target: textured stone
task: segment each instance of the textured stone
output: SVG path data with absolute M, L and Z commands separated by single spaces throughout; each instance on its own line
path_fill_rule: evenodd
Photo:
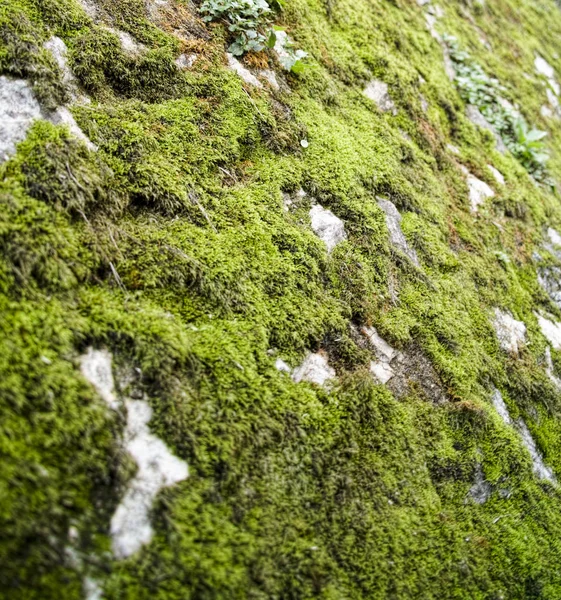
M 551 344 L 554 349 L 557 350 L 561 349 L 561 323 L 551 321 L 544 317 L 538 314 L 536 314 L 539 326 L 544 336 Z
M 505 351 L 512 354 L 517 354 L 526 341 L 526 327 L 524 323 L 515 319 L 510 313 L 495 308 L 495 317 L 493 322 L 496 332 L 500 347 Z
M 16 151 L 16 145 L 26 137 L 27 131 L 35 120 L 41 118 L 41 107 L 35 98 L 31 87 L 26 80 L 18 79 L 13 79 L 0 75 L 0 163 L 6 160 Z
M 501 137 L 492 125 L 491 125 L 475 105 L 468 105 L 466 108 L 466 115 L 471 122 L 480 127 L 492 133 L 496 141 L 496 147 L 501 153 L 505 154 L 508 150 Z
M 262 85 L 260 81 L 230 53 L 227 53 L 228 67 L 242 78 L 242 80 L 249 84 L 262 89 Z
M 419 266 L 419 261 L 415 250 L 410 247 L 401 229 L 401 223 L 402 217 L 393 203 L 383 198 L 377 198 L 378 204 L 385 214 L 386 220 L 386 224 L 388 228 L 390 240 L 391 244 L 398 250 L 410 258 L 413 263 L 417 266 Z
M 487 165 L 488 168 L 491 172 L 497 182 L 501 185 L 505 185 L 505 181 L 504 177 L 501 172 L 491 165 Z
M 336 245 L 343 241 L 347 238 L 343 221 L 337 217 L 330 211 L 325 209 L 321 205 L 317 204 L 311 208 L 309 213 L 311 221 L 311 227 L 321 240 L 325 243 L 328 252 L 332 251 Z
M 475 503 L 480 504 L 484 504 L 491 496 L 493 489 L 490 483 L 485 480 L 482 469 L 480 464 L 478 463 L 475 470 L 475 481 L 468 493 Z
M 305 381 L 323 386 L 331 379 L 335 378 L 336 374 L 334 370 L 328 363 L 327 357 L 325 353 L 321 352 L 308 354 L 300 366 L 293 370 L 292 379 L 297 383 Z
M 397 111 L 394 103 L 388 92 L 388 85 L 382 81 L 374 79 L 369 82 L 363 92 L 365 96 L 374 102 L 384 112 L 392 111 L 395 115 Z

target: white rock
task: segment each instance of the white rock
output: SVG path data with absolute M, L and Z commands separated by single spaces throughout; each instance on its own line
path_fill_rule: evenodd
M 92 19 L 96 19 L 98 12 L 97 6 L 93 0 L 79 0 L 79 4 L 80 4 L 87 15 Z
M 546 105 L 542 105 L 540 109 L 540 114 L 545 118 L 549 118 L 553 117 L 554 113 L 550 107 Z
M 549 378 L 556 387 L 557 389 L 561 390 L 561 380 L 555 374 L 554 366 L 552 360 L 550 347 L 548 346 L 545 351 L 546 369 L 546 373 Z
M 275 72 L 269 69 L 265 69 L 258 71 L 259 76 L 265 79 L 273 89 L 277 90 L 281 89 L 277 81 Z
M 68 50 L 63 40 L 56 36 L 54 36 L 44 43 L 44 48 L 51 52 L 62 74 L 62 81 L 73 96 L 77 96 L 77 81 L 73 73 L 68 64 Z
M 470 173 L 468 173 L 466 178 L 469 192 L 470 207 L 472 212 L 477 212 L 480 205 L 481 205 L 489 198 L 493 197 L 495 194 L 490 186 Z
M 505 312 L 495 307 L 495 317 L 493 322 L 496 332 L 500 347 L 508 353 L 517 354 L 526 340 L 526 327 L 524 323 L 515 319 L 509 312 Z
M 493 392 L 492 398 L 492 402 L 497 412 L 502 419 L 505 424 L 511 426 L 513 425 L 508 409 L 501 394 L 499 390 L 495 388 Z
M 532 460 L 534 473 L 540 478 L 554 483 L 556 480 L 551 468 L 545 465 L 543 458 L 525 422 L 521 418 L 517 424 L 523 442 L 530 454 Z
M 447 144 L 447 149 L 451 152 L 456 155 L 460 155 L 460 151 L 458 147 L 452 144 Z
M 245 82 L 259 88 L 263 87 L 260 81 L 246 68 L 231 54 L 227 53 L 226 55 L 228 60 L 228 67 L 233 71 L 239 75 Z
M 492 487 L 490 483 L 485 480 L 482 469 L 479 463 L 476 465 L 475 480 L 468 493 L 477 504 L 484 504 L 490 497 L 492 493 Z
M 328 360 L 324 353 L 321 352 L 317 353 L 312 353 L 308 354 L 301 365 L 295 369 L 292 375 L 293 380 L 297 383 L 303 381 L 307 381 L 322 386 L 329 380 L 335 378 L 336 374 L 333 368 L 328 364 Z
M 385 341 L 377 332 L 375 328 L 363 326 L 362 331 L 375 351 L 377 357 L 384 361 L 388 362 L 398 355 L 398 351 Z
M 49 120 L 56 125 L 64 125 L 68 127 L 72 135 L 82 141 L 86 145 L 88 149 L 93 151 L 97 150 L 97 146 L 91 142 L 87 136 L 83 132 L 76 122 L 69 109 L 62 105 L 49 115 Z
M 112 356 L 106 349 L 96 350 L 90 347 L 85 354 L 81 356 L 80 361 L 82 374 L 93 386 L 99 395 L 112 410 L 118 410 L 120 403 L 115 394 L 115 389 L 112 371 Z
M 391 111 L 395 114 L 396 112 L 395 105 L 388 92 L 388 85 L 384 82 L 374 79 L 369 82 L 363 92 L 366 97 L 375 102 L 382 112 Z
M 496 169 L 492 165 L 488 164 L 487 166 L 491 172 L 497 182 L 501 185 L 505 185 L 505 181 L 504 177 L 501 172 Z
M 503 154 L 505 154 L 508 150 L 500 135 L 484 116 L 480 111 L 478 107 L 470 104 L 466 108 L 466 115 L 473 124 L 490 132 L 494 136 L 496 144 L 497 150 Z M 503 107 L 511 112 L 515 112 L 514 107 L 507 101 L 505 99 L 499 98 L 499 102 Z M 508 109 L 505 107 L 509 106 Z
M 338 243 L 344 241 L 347 237 L 345 230 L 343 221 L 337 217 L 330 211 L 325 209 L 321 205 L 317 204 L 310 209 L 309 213 L 311 220 L 311 227 L 321 240 L 325 243 L 328 252 L 332 251 Z
M 290 373 L 291 369 L 289 365 L 283 360 L 279 358 L 277 358 L 275 362 L 275 365 L 276 369 L 282 372 Z
M 548 238 L 550 239 L 551 243 L 557 246 L 561 247 L 561 234 L 558 233 L 554 228 L 550 227 L 549 227 L 547 231 Z
M 0 75 L 0 163 L 6 160 L 15 152 L 17 144 L 25 138 L 29 128 L 35 120 L 41 118 L 41 107 L 35 98 L 31 87 L 26 80 L 18 79 L 13 79 Z
M 152 434 L 147 426 L 152 416 L 152 409 L 146 401 L 126 399 L 125 403 L 127 410 L 127 422 L 125 432 L 125 448 L 137 463 L 138 471 L 129 484 L 126 493 L 116 510 L 111 520 L 110 530 L 112 538 L 112 547 L 115 557 L 119 559 L 131 556 L 152 539 L 153 531 L 150 520 L 150 511 L 154 500 L 161 489 L 182 481 L 188 477 L 188 468 L 187 463 L 173 455 L 162 440 Z
M 150 521 L 150 511 L 154 500 L 161 489 L 188 478 L 188 466 L 184 461 L 172 455 L 165 443 L 150 432 L 148 424 L 152 416 L 152 409 L 146 401 L 126 399 L 127 420 L 124 435 L 124 447 L 136 462 L 138 470 L 128 486 L 124 496 L 111 519 L 110 531 L 112 538 L 112 547 L 115 557 L 119 559 L 132 555 L 151 540 L 153 531 Z M 80 359 L 82 373 L 110 408 L 116 410 L 121 406 L 116 396 L 112 368 L 112 355 L 106 350 L 96 350 L 90 347 Z
M 559 83 L 554 79 L 549 79 L 548 82 L 556 96 L 559 96 L 561 89 Z
M 557 97 L 553 91 L 549 88 L 546 89 L 546 94 L 549 104 L 552 108 L 554 110 L 558 109 L 559 107 L 559 101 Z
M 139 44 L 130 34 L 126 32 L 121 30 L 111 29 L 111 31 L 117 35 L 121 43 L 121 46 L 124 51 L 130 54 L 134 55 L 138 54 L 146 48 L 143 44 Z
M 192 68 L 198 57 L 197 54 L 192 53 L 187 55 L 185 54 L 180 54 L 178 58 L 174 61 L 177 67 L 181 69 L 188 69 Z
M 436 30 L 437 17 L 433 14 L 425 13 L 425 19 L 427 28 L 432 37 L 441 43 L 441 37 Z
M 545 318 L 538 314 L 536 314 L 539 326 L 544 336 L 551 344 L 554 349 L 557 350 L 561 349 L 561 323 L 557 323 L 549 320 Z
M 386 219 L 386 224 L 388 228 L 390 240 L 391 244 L 401 252 L 410 258 L 415 265 L 419 266 L 419 261 L 415 250 L 410 247 L 401 229 L 401 223 L 402 217 L 393 203 L 383 198 L 377 198 L 378 204 L 385 214 Z
M 388 382 L 395 374 L 391 366 L 386 362 L 380 361 L 374 362 L 373 360 L 370 364 L 370 370 L 374 376 L 380 383 L 384 384 Z
M 535 67 L 537 73 L 544 76 L 549 79 L 554 78 L 555 74 L 554 68 L 550 65 L 540 55 L 536 55 L 534 63 Z

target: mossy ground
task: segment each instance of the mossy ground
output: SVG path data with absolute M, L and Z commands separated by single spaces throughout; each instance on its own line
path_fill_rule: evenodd
M 0 301 L 1 497 L 0 594 L 9 599 L 82 598 L 82 572 L 68 562 L 69 526 L 81 532 L 75 549 L 87 559 L 85 568 L 102 582 L 106 599 L 313 598 L 561 598 L 561 498 L 558 487 L 536 480 L 521 439 L 501 422 L 489 401 L 493 386 L 500 387 L 513 417 L 524 416 L 547 462 L 561 477 L 561 398 L 545 374 L 543 357 L 546 345 L 533 312 L 561 313 L 538 285 L 534 257 L 546 225 L 561 226 L 558 191 L 535 186 L 518 162 L 495 151 L 493 139 L 466 120 L 462 101 L 444 72 L 441 49 L 426 30 L 422 9 L 408 0 L 293 0 L 277 18 L 309 56 L 310 67 L 300 76 L 282 74 L 293 92 L 248 89 L 224 64 L 225 31 L 221 25 L 202 26 L 192 5 L 177 2 L 154 25 L 142 1 L 99 2 L 102 22 L 130 33 L 148 49 L 137 56 L 123 51 L 115 34 L 96 23 L 72 0 L 2 0 L 0 7 L 0 70 L 29 80 L 46 108 L 67 101 L 59 70 L 41 44 L 54 34 L 63 38 L 69 49 L 71 67 L 93 103 L 74 107 L 74 117 L 99 150 L 91 153 L 60 127 L 38 122 L 2 171 L 0 223 Z M 110 348 L 118 364 L 137 366 L 155 412 L 151 426 L 189 466 L 190 478 L 160 495 L 153 518 L 157 536 L 136 557 L 116 563 L 107 551 L 109 522 L 127 466 L 117 444 L 122 427 L 80 375 L 77 357 L 90 344 Z M 561 178 L 561 124 L 538 117 L 546 93 L 532 66 L 537 51 L 560 70 L 561 11 L 552 1 L 488 0 L 484 3 L 444 2 L 439 28 L 457 37 L 487 72 L 498 77 L 530 122 L 549 130 L 552 178 Z M 400 399 L 373 382 L 367 368 L 370 356 L 351 334 L 351 325 L 372 324 L 398 349 L 416 348 L 430 358 L 449 401 L 436 405 L 415 385 Z M 301 188 L 344 220 L 349 237 L 328 256 L 307 222 L 306 203 L 287 213 L 281 197 Z M 331 391 L 293 382 L 273 367 L 277 356 L 295 365 L 309 349 L 326 348 L 339 376 Z M 500 351 L 490 321 L 495 305 L 527 323 L 529 344 L 516 359 Z M 422 261 L 418 270 L 391 249 L 376 194 L 390 198 L 403 214 L 403 230 Z M 460 161 L 498 192 L 476 216 L 471 213 Z M 361 92 L 372 76 L 387 82 L 399 114 L 382 114 Z M 468 499 L 478 462 L 495 491 L 483 506 Z M 182 49 L 199 53 L 191 71 L 178 71 L 173 62 Z M 491 164 L 505 174 L 507 185 L 498 187 L 486 165 Z M 446 148 L 451 142 L 461 150 L 459 158 Z

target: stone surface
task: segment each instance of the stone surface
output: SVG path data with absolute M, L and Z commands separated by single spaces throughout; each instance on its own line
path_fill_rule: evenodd
M 386 226 L 387 224 L 391 244 L 399 251 L 409 257 L 416 266 L 419 266 L 419 261 L 415 250 L 410 247 L 401 229 L 401 222 L 402 218 L 399 212 L 393 203 L 383 198 L 377 198 L 378 204 L 385 214 Z
M 555 74 L 554 68 L 542 57 L 540 55 L 536 55 L 534 63 L 535 68 L 537 73 L 544 76 L 548 79 L 554 78 Z
M 561 268 L 556 266 L 552 266 L 550 267 L 543 267 L 538 270 L 538 281 L 541 286 L 547 293 L 553 302 L 561 309 Z
M 127 558 L 135 553 L 152 539 L 153 531 L 150 519 L 150 513 L 153 502 L 161 489 L 182 481 L 188 477 L 188 468 L 186 463 L 172 454 L 163 441 L 150 432 L 148 424 L 152 416 L 152 409 L 146 401 L 126 399 L 127 420 L 124 439 L 126 449 L 136 462 L 138 469 L 133 479 L 129 482 L 127 490 L 111 520 L 110 529 L 113 553 L 117 559 Z
M 384 112 L 390 111 L 396 114 L 396 108 L 394 103 L 388 92 L 388 85 L 384 82 L 373 78 L 367 85 L 363 92 L 365 96 L 374 102 Z
M 321 351 L 317 353 L 309 353 L 300 366 L 293 370 L 292 379 L 297 383 L 305 381 L 323 386 L 330 380 L 335 378 L 336 374 L 333 368 L 329 365 L 326 354 Z
M 336 245 L 343 241 L 347 238 L 343 221 L 337 217 L 330 211 L 325 209 L 321 205 L 317 204 L 310 209 L 309 215 L 311 220 L 311 227 L 319 238 L 325 243 L 328 252 L 332 251 Z
M 495 317 L 493 322 L 499 343 L 500 347 L 505 351 L 512 354 L 517 354 L 526 342 L 526 327 L 524 323 L 517 320 L 508 312 L 495 308 Z
M 533 470 L 537 477 L 552 482 L 556 481 L 555 477 L 551 468 L 545 465 L 543 458 L 525 422 L 521 419 L 516 423 L 523 442 L 530 454 L 533 465 Z
M 558 233 L 554 228 L 550 227 L 549 227 L 547 231 L 547 235 L 552 244 L 553 244 L 560 247 L 561 249 L 561 234 Z
M 290 373 L 291 369 L 289 365 L 283 360 L 279 358 L 277 358 L 275 362 L 275 365 L 276 369 L 282 372 Z
M 551 321 L 548 319 L 538 314 L 536 314 L 539 326 L 542 333 L 551 344 L 554 349 L 557 350 L 561 349 L 561 323 Z
M 478 504 L 484 504 L 491 496 L 493 489 L 490 483 L 485 480 L 482 469 L 480 464 L 478 463 L 475 470 L 475 481 L 469 491 L 470 497 Z
M 83 132 L 76 122 L 70 110 L 66 107 L 63 106 L 58 108 L 54 112 L 49 115 L 49 120 L 56 125 L 64 125 L 68 127 L 72 135 L 82 141 L 86 145 L 88 149 L 93 151 L 97 150 L 97 146 L 91 142 L 87 136 Z
M 468 105 L 466 108 L 466 115 L 470 121 L 477 126 L 487 130 L 492 133 L 496 141 L 496 147 L 501 153 L 505 154 L 508 150 L 501 137 L 495 129 L 487 120 L 477 107 L 473 105 Z
M 480 206 L 488 199 L 495 196 L 495 193 L 489 185 L 468 172 L 466 178 L 469 192 L 470 208 L 473 213 L 477 212 Z
M 0 163 L 6 160 L 15 152 L 17 143 L 25 139 L 27 131 L 33 122 L 42 117 L 40 105 L 35 98 L 31 87 L 26 80 L 18 79 L 13 79 L 0 75 Z
M 513 425 L 508 409 L 501 394 L 499 390 L 495 388 L 492 395 L 492 402 L 494 407 L 499 415 L 502 419 L 505 424 L 511 426 Z
M 262 85 L 260 81 L 230 53 L 227 53 L 228 67 L 242 78 L 242 80 L 249 84 L 262 89 Z
M 376 362 L 372 361 L 370 364 L 370 371 L 379 382 L 383 384 L 387 383 L 395 374 L 394 370 L 388 363 L 381 361 Z
M 198 57 L 197 54 L 192 53 L 188 54 L 182 54 L 179 55 L 175 61 L 176 66 L 181 69 L 188 69 L 192 68 Z
M 504 177 L 501 172 L 491 165 L 487 165 L 488 168 L 491 172 L 497 182 L 501 185 L 505 185 L 505 181 Z
M 78 99 L 79 93 L 78 82 L 68 64 L 68 50 L 63 40 L 57 36 L 53 36 L 43 44 L 46 49 L 51 52 L 62 74 L 62 81 L 68 91 L 73 99 Z
M 113 553 L 118 560 L 132 555 L 151 540 L 153 531 L 150 520 L 150 513 L 153 502 L 161 489 L 188 478 L 188 468 L 186 463 L 172 454 L 163 441 L 150 432 L 148 424 L 152 416 L 152 410 L 147 401 L 125 398 L 124 403 L 127 418 L 124 435 L 124 448 L 136 462 L 138 469 L 111 519 L 110 529 Z M 90 347 L 80 359 L 82 373 L 112 410 L 119 410 L 121 403 L 116 395 L 112 367 L 112 355 L 105 349 L 97 350 Z
M 280 88 L 274 71 L 270 69 L 259 70 L 258 74 L 261 78 L 265 79 L 272 88 L 278 91 Z
M 554 367 L 551 355 L 551 351 L 549 345 L 545 352 L 546 374 L 557 389 L 561 390 L 561 379 L 556 376 Z

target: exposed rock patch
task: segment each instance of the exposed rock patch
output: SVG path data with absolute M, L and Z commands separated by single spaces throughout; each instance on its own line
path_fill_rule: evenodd
M 493 489 L 492 485 L 487 481 L 485 480 L 481 466 L 478 462 L 475 471 L 475 481 L 469 491 L 469 495 L 476 504 L 484 504 L 491 496 Z
M 557 350 L 561 349 L 561 323 L 551 321 L 544 317 L 536 313 L 537 320 L 542 333 L 551 344 L 553 348 Z
M 488 168 L 491 172 L 497 183 L 504 186 L 506 182 L 505 181 L 504 177 L 501 172 L 491 165 L 487 165 Z
M 561 379 L 556 376 L 554 367 L 551 355 L 551 351 L 549 346 L 545 350 L 546 373 L 549 378 L 558 390 L 561 390 Z
M 260 81 L 255 76 L 250 70 L 245 67 L 231 54 L 227 52 L 228 67 L 238 75 L 242 78 L 242 80 L 249 84 L 259 88 L 263 87 Z
M 495 308 L 495 317 L 493 322 L 499 343 L 501 349 L 511 354 L 517 354 L 526 342 L 526 325 L 522 322 L 517 320 L 508 312 Z
M 402 231 L 401 226 L 402 217 L 393 203 L 383 198 L 377 198 L 378 204 L 385 214 L 386 226 L 387 224 L 391 244 L 400 252 L 406 255 L 416 266 L 420 266 L 416 251 L 410 247 Z
M 508 150 L 500 135 L 484 116 L 480 111 L 478 107 L 474 105 L 468 105 L 466 108 L 466 114 L 469 120 L 477 126 L 482 128 L 492 133 L 496 141 L 496 147 L 501 153 L 505 154 Z
M 292 379 L 297 383 L 304 381 L 316 384 L 323 387 L 328 381 L 336 377 L 335 370 L 329 365 L 326 353 L 321 351 L 316 353 L 309 353 L 299 367 L 295 368 L 292 374 Z
M 311 220 L 311 227 L 316 234 L 326 245 L 328 253 L 332 251 L 336 245 L 348 238 L 347 237 L 343 221 L 337 217 L 330 211 L 324 208 L 321 205 L 317 204 L 310 209 L 309 215 Z
M 375 78 L 368 83 L 363 92 L 365 96 L 371 100 L 384 112 L 391 112 L 394 114 L 398 114 L 394 103 L 388 92 L 388 84 Z

